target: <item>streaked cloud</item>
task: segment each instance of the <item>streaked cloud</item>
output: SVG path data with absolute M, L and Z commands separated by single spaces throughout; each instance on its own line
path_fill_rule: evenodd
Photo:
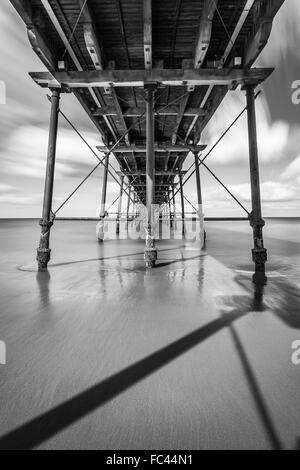
M 9 2 L 2 2 L 0 20 L 0 79 L 5 82 L 7 90 L 6 106 L 0 106 L 0 156 L 1 160 L 0 191 L 1 214 L 34 215 L 40 214 L 46 160 L 50 106 L 45 91 L 38 88 L 27 75 L 29 70 L 43 70 L 43 66 L 30 47 L 26 37 L 26 28 Z M 287 0 L 275 19 L 270 41 L 256 65 L 269 66 L 277 65 L 282 76 L 277 72 L 268 80 L 275 86 L 258 98 L 256 103 L 260 161 L 262 165 L 262 197 L 265 207 L 292 214 L 299 201 L 298 185 L 300 181 L 300 125 L 297 118 L 292 119 L 291 115 L 297 108 L 287 104 L 285 96 L 281 101 L 283 87 L 290 93 L 291 77 L 286 73 L 298 63 L 300 38 L 300 0 Z M 244 116 L 217 147 L 212 155 L 212 162 L 217 168 L 217 173 L 244 203 L 250 205 L 250 187 L 248 182 L 248 142 L 246 116 Z M 64 199 L 97 162 L 95 158 L 74 133 L 61 120 L 59 130 L 55 186 L 55 206 Z M 202 135 L 202 141 L 211 146 L 246 104 L 244 92 L 230 92 Z M 62 215 L 96 215 L 101 191 L 102 170 L 100 169 L 92 180 L 87 182 L 62 211 Z M 62 108 L 83 133 L 92 146 L 101 143 L 99 136 L 73 95 L 63 95 L 61 102 Z M 216 210 L 220 215 L 227 211 L 234 214 L 235 207 L 222 188 L 210 188 L 204 173 L 204 200 L 207 211 Z M 119 194 L 119 186 L 111 180 L 108 189 L 108 202 L 112 202 Z M 193 200 L 195 187 L 193 179 L 186 187 L 186 194 Z M 274 106 L 277 102 L 276 120 L 273 116 Z M 300 79 L 293 71 L 293 80 Z
M 43 195 L 41 194 L 36 195 L 26 196 L 19 194 L 14 194 L 6 193 L 5 195 L 1 194 L 0 197 L 0 203 L 5 204 L 17 205 L 18 206 L 31 204 L 29 205 L 41 204 L 43 199 Z
M 289 142 L 290 130 L 289 123 L 282 121 L 272 122 L 270 118 L 268 103 L 263 96 L 257 97 L 256 106 L 258 143 L 260 161 L 264 164 L 276 161 L 286 157 L 285 150 Z M 248 148 L 247 117 L 245 113 L 217 146 L 213 153 L 213 158 L 216 163 L 224 165 L 235 163 L 247 163 L 249 151 Z M 202 138 L 203 143 L 207 143 L 210 148 L 219 137 L 232 123 L 246 105 L 245 93 L 241 92 L 231 92 L 226 97 L 213 117 L 208 127 L 204 130 Z
M 0 184 L 0 193 L 4 192 L 5 193 L 9 191 L 12 191 L 16 189 L 12 186 L 8 184 Z
M 262 202 L 267 203 L 273 203 L 286 201 L 290 201 L 300 198 L 300 190 L 295 187 L 291 187 L 287 184 L 282 183 L 278 182 L 266 182 L 261 185 L 261 196 Z M 246 203 L 251 203 L 251 191 L 250 184 L 241 184 L 237 185 L 231 185 L 227 187 L 241 202 Z M 213 188 L 206 192 L 206 199 L 211 202 L 220 200 L 225 201 L 231 200 L 231 196 L 222 188 Z
M 297 158 L 288 165 L 282 176 L 283 179 L 290 180 L 296 180 L 299 184 L 300 182 L 300 154 Z
M 278 65 L 287 58 L 289 53 L 299 60 L 300 56 L 300 51 L 299 47 L 300 41 L 300 30 L 299 26 L 300 12 L 300 4 L 299 0 L 286 0 L 280 9 L 279 14 L 274 18 L 272 31 L 270 39 L 266 47 L 259 58 L 257 62 L 258 65 L 269 65 L 272 63 Z
M 13 131 L 2 145 L 3 150 L 2 165 L 2 173 L 26 176 L 33 178 L 44 178 L 45 172 L 48 137 L 48 129 L 31 125 L 24 125 L 18 127 Z M 60 127 L 57 144 L 57 154 L 55 174 L 56 179 L 62 179 L 67 177 L 84 176 L 97 164 L 97 159 L 73 131 Z M 93 148 L 100 143 L 96 133 L 92 134 L 89 133 L 84 135 Z M 104 157 L 99 152 L 99 157 Z

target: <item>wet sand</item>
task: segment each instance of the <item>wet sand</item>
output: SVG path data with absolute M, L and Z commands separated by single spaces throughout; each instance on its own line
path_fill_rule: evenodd
M 37 273 L 34 262 L 39 230 L 36 221 L 0 221 L 0 290 L 1 294 L 0 339 L 7 345 L 7 364 L 0 367 L 0 448 L 88 449 L 294 449 L 300 446 L 300 366 L 291 364 L 292 342 L 300 338 L 300 262 L 299 221 L 267 221 L 265 241 L 269 251 L 268 282 L 264 289 L 263 303 L 256 300 L 252 281 L 251 232 L 247 222 L 206 222 L 207 242 L 205 250 L 200 250 L 198 244 L 181 240 L 160 240 L 159 259 L 156 269 L 147 272 L 143 264 L 143 241 L 109 240 L 100 245 L 95 239 L 95 222 L 56 221 L 52 236 L 52 259 L 48 273 Z

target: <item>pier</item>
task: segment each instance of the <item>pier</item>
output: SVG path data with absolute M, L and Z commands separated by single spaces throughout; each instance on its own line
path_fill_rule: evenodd
M 24 23 L 24 34 L 43 65 L 42 70 L 29 71 L 37 93 L 46 93 L 49 104 L 49 135 L 40 230 L 36 220 L 20 222 L 6 221 L 0 226 L 3 236 L 1 291 L 5 313 L 0 318 L 1 336 L 6 342 L 6 364 L 0 369 L 5 380 L 1 386 L 4 407 L 1 420 L 0 449 L 276 449 L 299 448 L 300 428 L 299 371 L 291 361 L 291 345 L 299 333 L 297 272 L 291 254 L 298 243 L 294 237 L 284 240 L 272 230 L 275 221 L 265 221 L 262 214 L 255 102 L 265 81 L 271 79 L 274 69 L 254 66 L 270 37 L 273 21 L 285 0 L 32 0 L 9 0 Z M 251 185 L 251 208 L 237 198 L 210 166 L 214 149 L 242 115 L 248 115 L 245 136 L 249 143 L 249 178 Z M 60 122 L 65 121 L 95 156 L 95 165 L 58 207 L 53 207 L 56 153 Z M 99 167 L 102 171 L 101 192 L 98 217 L 73 220 L 61 216 L 61 210 Z M 211 149 L 201 136 L 227 94 L 244 91 L 244 109 Z M 240 216 L 225 220 L 205 217 L 205 193 L 201 180 L 208 173 L 239 206 Z M 64 96 L 73 93 L 99 133 L 99 145 L 92 148 L 73 117 L 64 113 Z M 118 183 L 119 193 L 114 201 L 108 197 L 108 180 Z M 187 181 L 193 181 L 197 201 L 190 201 L 186 189 Z M 286 269 L 276 257 L 267 258 L 267 248 L 283 256 Z M 116 170 L 112 164 L 113 157 L 119 166 Z
M 120 186 L 119 209 L 124 194 L 144 207 L 144 228 L 147 233 L 145 244 L 145 263 L 148 268 L 155 266 L 157 255 L 155 240 L 155 212 L 160 212 L 165 203 L 169 209 L 169 218 L 175 196 L 179 191 L 181 202 L 181 216 L 184 220 L 184 180 L 182 172 L 185 160 L 190 152 L 195 156 L 195 182 L 198 198 L 198 214 L 204 243 L 202 199 L 199 166 L 207 167 L 200 155 L 206 144 L 200 145 L 202 132 L 229 91 L 241 86 L 245 91 L 248 120 L 249 158 L 252 201 L 252 210 L 248 215 L 253 232 L 253 261 L 255 265 L 255 276 L 260 282 L 264 280 L 267 251 L 264 245 L 260 193 L 259 166 L 255 109 L 255 88 L 270 76 L 272 69 L 261 69 L 251 67 L 269 40 L 273 19 L 284 0 L 259 1 L 253 0 L 235 2 L 235 6 L 230 2 L 214 0 L 163 2 L 148 0 L 121 1 L 61 0 L 29 2 L 25 0 L 11 0 L 26 25 L 28 38 L 33 49 L 47 68 L 48 72 L 31 72 L 31 77 L 37 84 L 50 90 L 51 111 L 44 200 L 37 260 L 39 270 L 46 270 L 50 259 L 50 233 L 56 214 L 52 210 L 53 184 L 55 177 L 56 146 L 60 101 L 64 93 L 74 93 L 98 129 L 104 146 L 97 149 L 105 153 L 104 159 L 94 154 L 104 168 L 103 187 L 97 234 L 99 242 L 103 241 L 103 221 L 105 217 L 107 177 L 110 173 Z M 120 173 L 117 178 L 110 169 L 109 155 L 114 155 L 120 166 Z M 117 234 L 120 228 L 117 217 Z M 184 222 L 181 233 L 185 234 Z

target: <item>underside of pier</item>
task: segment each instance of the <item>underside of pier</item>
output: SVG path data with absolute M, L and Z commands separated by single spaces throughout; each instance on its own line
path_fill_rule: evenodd
M 163 0 L 31 0 L 10 0 L 27 27 L 27 34 L 32 48 L 49 71 L 30 73 L 37 84 L 52 90 L 50 130 L 44 205 L 41 226 L 42 233 L 38 254 L 39 269 L 46 269 L 50 259 L 49 236 L 53 221 L 52 200 L 59 104 L 62 93 L 74 93 L 98 130 L 102 143 L 98 149 L 104 157 L 99 161 L 104 167 L 104 186 L 110 169 L 109 156 L 114 155 L 120 167 L 117 179 L 121 187 L 120 200 L 124 194 L 145 208 L 145 229 L 147 233 L 145 255 L 146 266 L 153 267 L 156 260 L 154 206 L 161 212 L 164 205 L 169 206 L 170 218 L 174 201 L 174 188 L 181 193 L 181 216 L 184 220 L 184 195 L 183 166 L 190 151 L 195 157 L 195 169 L 198 198 L 197 216 L 202 219 L 202 199 L 199 166 L 203 163 L 198 157 L 206 145 L 200 141 L 202 133 L 229 90 L 234 90 L 241 86 L 246 91 L 248 119 L 250 168 L 252 195 L 252 212 L 248 213 L 254 236 L 253 258 L 257 273 L 264 275 L 266 252 L 263 244 L 262 229 L 264 222 L 261 215 L 255 111 L 255 87 L 269 77 L 273 69 L 257 69 L 252 66 L 269 39 L 273 19 L 284 0 Z M 103 222 L 106 204 L 106 188 L 103 189 L 98 240 L 103 240 Z
M 0 330 L 7 343 L 7 367 L 1 369 L 1 416 L 0 449 L 173 449 L 298 449 L 300 424 L 299 381 L 290 357 L 292 344 L 300 328 L 299 315 L 299 237 L 292 221 L 284 223 L 284 230 L 270 219 L 266 228 L 266 241 L 273 254 L 266 272 L 267 253 L 263 237 L 255 104 L 257 86 L 270 77 L 273 68 L 255 68 L 255 62 L 269 40 L 273 19 L 285 0 L 9 0 L 25 24 L 30 44 L 47 70 L 29 72 L 38 87 L 49 89 L 50 113 L 49 140 L 39 246 L 37 252 L 38 268 L 31 259 L 36 221 L 1 221 L 0 295 L 3 307 L 0 317 Z M 207 149 L 200 136 L 227 94 L 241 88 L 245 93 L 245 108 L 238 117 L 247 112 L 251 193 L 251 210 L 246 209 L 207 165 L 207 158 L 215 148 Z M 96 157 L 95 166 L 55 212 L 52 206 L 57 136 L 60 119 L 66 119 Z M 102 192 L 95 241 L 93 221 L 59 220 L 60 210 L 98 167 L 103 167 Z M 204 221 L 200 166 L 210 173 L 244 210 L 244 222 Z M 99 147 L 92 148 L 73 122 L 63 112 L 64 95 L 73 92 L 99 133 Z M 117 201 L 107 201 L 107 179 L 112 178 L 121 187 Z M 193 175 L 197 201 L 188 201 L 184 188 Z M 114 219 L 109 215 L 111 203 L 118 204 Z M 185 208 L 186 202 L 193 206 L 192 218 Z M 126 214 L 122 213 L 122 198 L 126 195 Z M 50 264 L 50 237 L 55 256 Z M 188 155 L 193 164 L 186 169 Z M 111 156 L 119 165 L 115 171 Z M 188 236 L 195 230 L 195 239 Z

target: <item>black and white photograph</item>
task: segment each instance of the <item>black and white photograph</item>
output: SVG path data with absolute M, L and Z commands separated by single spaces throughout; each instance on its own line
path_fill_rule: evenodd
M 0 0 L 0 450 L 98 451 L 103 467 L 200 466 L 202 451 L 239 451 L 300 450 L 300 0 Z

